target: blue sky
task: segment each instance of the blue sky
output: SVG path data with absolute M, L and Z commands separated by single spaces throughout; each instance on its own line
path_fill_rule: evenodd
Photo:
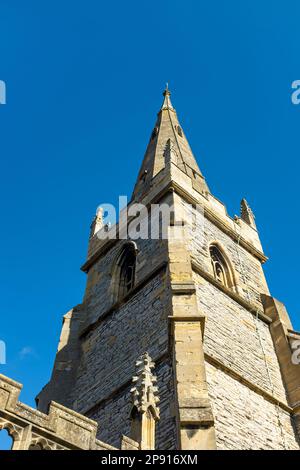
M 1 164 L 1 263 L 0 267 L 1 307 L 0 338 L 7 344 L 7 364 L 0 367 L 1 372 L 23 383 L 22 400 L 32 405 L 36 394 L 49 378 L 60 332 L 62 315 L 81 301 L 86 277 L 79 269 L 85 259 L 90 223 L 96 208 L 102 202 L 116 203 L 119 194 L 130 195 L 162 97 L 165 82 L 169 81 L 174 104 L 198 162 L 213 193 L 225 203 L 231 216 L 238 213 L 241 198 L 246 197 L 255 212 L 265 252 L 270 258 L 265 270 L 272 294 L 286 304 L 296 329 L 300 329 L 298 297 L 300 256 L 297 247 L 299 228 L 299 137 L 300 107 L 291 104 L 291 83 L 300 77 L 299 49 L 300 45 L 300 4 L 297 0 L 284 2 L 276 0 L 159 1 L 101 2 L 97 1 L 1 0 L 0 5 L 0 78 L 7 84 L 7 105 L 0 106 Z

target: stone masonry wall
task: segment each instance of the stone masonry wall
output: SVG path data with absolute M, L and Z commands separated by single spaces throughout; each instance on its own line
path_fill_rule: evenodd
M 183 206 L 193 222 L 189 227 L 189 238 L 188 245 L 191 257 L 195 264 L 193 276 L 196 287 L 199 309 L 206 317 L 204 339 L 204 351 L 208 361 L 206 369 L 209 391 L 212 402 L 216 425 L 217 445 L 219 449 L 261 449 L 298 448 L 290 415 L 239 380 L 228 373 L 229 370 L 268 393 L 275 396 L 282 402 L 287 404 L 287 398 L 276 353 L 268 324 L 256 316 L 256 310 L 263 312 L 260 294 L 269 292 L 260 261 L 208 219 L 191 217 L 195 210 L 183 201 Z M 211 243 L 218 243 L 229 261 L 235 277 L 237 287 L 232 288 L 233 292 L 256 307 L 253 313 L 248 310 L 222 290 L 201 275 L 196 266 L 213 276 L 209 247 Z M 283 425 L 279 427 L 279 419 Z M 224 370 L 220 363 L 228 370 Z
M 269 379 L 266 363 L 267 362 L 275 394 L 279 398 L 286 403 L 286 392 L 283 384 L 278 361 L 268 325 L 263 322 L 216 287 L 205 280 L 199 275 L 194 273 L 199 307 L 206 316 L 204 343 L 204 349 L 206 353 L 216 358 L 254 384 L 259 386 L 268 392 L 272 394 L 272 386 Z M 266 356 L 264 360 L 264 352 Z
M 122 391 L 106 401 L 90 414 L 88 416 L 100 423 L 98 430 L 98 439 L 105 440 L 113 445 L 117 445 L 121 439 L 118 436 L 121 430 L 126 435 L 130 436 L 130 423 L 131 399 L 130 392 L 131 384 Z M 156 426 L 156 449 L 176 449 L 175 418 L 170 402 L 174 400 L 174 389 L 172 372 L 172 368 L 168 361 L 164 361 L 155 368 L 154 373 L 157 376 L 160 400 L 159 404 L 160 412 L 160 420 Z
M 210 364 L 206 363 L 206 367 L 209 393 L 211 399 L 215 421 L 217 448 L 225 450 L 234 449 L 244 450 L 251 449 L 259 450 L 264 449 L 268 450 L 299 449 L 299 446 L 296 441 L 291 420 L 289 413 L 279 408 L 275 405 L 267 401 L 263 397 Z
M 230 260 L 235 276 L 239 288 L 239 292 L 245 300 L 249 301 L 263 311 L 261 304 L 260 297 L 261 293 L 269 293 L 262 267 L 260 262 L 235 241 L 209 220 L 207 218 L 195 217 L 195 209 L 187 203 L 183 202 L 183 206 L 189 219 L 194 222 L 189 228 L 189 240 L 188 247 L 190 251 L 192 259 L 196 261 L 204 271 L 213 275 L 212 267 L 209 252 L 209 247 L 211 243 L 218 242 L 227 256 Z M 239 233 L 239 228 L 237 224 L 237 236 Z M 200 224 L 204 223 L 204 229 Z
M 173 389 L 170 366 L 167 366 L 168 360 L 168 338 L 169 292 L 166 286 L 166 273 L 162 271 L 137 292 L 124 304 L 108 316 L 93 330 L 86 335 L 82 342 L 83 354 L 77 376 L 77 382 L 73 393 L 74 401 L 74 409 L 91 417 L 99 422 L 99 436 L 105 437 L 109 443 L 118 442 L 120 433 L 128 434 L 128 406 L 131 402 L 128 392 L 131 379 L 135 372 L 135 359 L 147 351 L 161 370 L 159 378 L 159 394 L 163 402 L 163 415 L 157 427 L 158 445 L 162 448 L 174 445 L 175 437 L 175 426 L 171 411 L 173 407 Z M 160 362 L 165 367 L 159 366 Z
M 252 314 L 229 297 L 219 289 L 194 273 L 199 307 L 206 317 L 204 340 L 204 350 L 207 355 L 216 359 L 233 371 L 270 394 L 274 393 L 282 402 L 287 403 L 286 392 L 283 383 L 277 358 L 268 325 L 261 320 L 257 320 Z M 291 420 L 289 414 L 268 401 L 260 395 L 226 373 L 215 368 L 211 364 L 207 364 L 206 370 L 208 383 L 216 424 L 217 446 L 222 449 L 261 449 L 298 448 Z M 283 431 L 279 427 L 278 412 L 283 426 Z M 272 384 L 269 378 L 266 363 L 267 362 Z
M 114 302 L 113 287 L 113 274 L 115 265 L 119 255 L 121 252 L 126 241 L 120 240 L 112 248 L 93 265 L 90 269 L 87 276 L 87 284 L 83 303 L 86 310 L 85 326 L 95 321 L 112 306 Z M 136 264 L 136 283 L 140 282 L 164 261 L 167 257 L 166 242 L 163 240 L 141 240 L 136 240 L 138 250 Z

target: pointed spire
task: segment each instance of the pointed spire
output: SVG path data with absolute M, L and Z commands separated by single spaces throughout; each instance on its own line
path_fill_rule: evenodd
M 169 169 L 171 163 L 175 165 L 188 176 L 191 178 L 193 188 L 200 193 L 208 193 L 209 189 L 201 172 L 180 124 L 175 109 L 172 104 L 170 97 L 171 94 L 167 83 L 167 85 L 163 93 L 164 99 L 158 115 L 156 123 L 151 135 L 145 155 L 133 193 L 132 198 L 136 201 L 140 201 L 151 188 L 153 179 L 160 171 L 169 166 Z M 170 158 L 170 149 L 171 153 L 172 158 Z
M 241 219 L 243 220 L 256 230 L 255 216 L 247 201 L 243 198 L 241 202 L 241 210 L 240 208 Z

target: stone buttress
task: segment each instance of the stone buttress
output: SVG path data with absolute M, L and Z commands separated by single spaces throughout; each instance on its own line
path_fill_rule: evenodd
M 88 274 L 84 301 L 65 316 L 58 350 L 51 379 L 37 397 L 39 410 L 46 412 L 51 399 L 100 424 L 97 438 L 113 446 L 118 445 L 121 434 L 142 436 L 139 426 L 132 426 L 131 378 L 135 373 L 135 360 L 147 352 L 155 364 L 154 373 L 157 379 L 160 418 L 156 423 L 156 449 L 299 449 L 300 366 L 291 365 L 292 341 L 300 338 L 293 330 L 284 307 L 270 296 L 262 265 L 267 259 L 263 252 L 253 213 L 246 200 L 242 199 L 240 216 L 231 219 L 222 203 L 212 195 L 195 159 L 170 99 L 170 91 L 165 89 L 163 104 L 158 114 L 130 202 L 128 223 L 141 222 L 141 216 L 133 210 L 135 202 L 150 208 L 154 204 L 163 204 L 172 209 L 165 237 L 161 228 L 159 238 L 115 239 L 99 238 L 99 232 L 113 229 L 103 225 L 103 215 L 99 212 L 92 225 L 87 259 L 82 269 Z M 130 284 L 120 284 L 125 254 L 134 277 Z M 160 217 L 159 213 L 146 222 L 149 232 Z M 152 439 L 150 430 L 147 438 L 141 438 L 146 449 Z M 154 410 L 144 420 L 157 417 Z

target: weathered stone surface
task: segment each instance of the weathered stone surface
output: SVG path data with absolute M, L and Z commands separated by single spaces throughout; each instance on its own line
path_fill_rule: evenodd
M 216 242 L 220 245 L 228 257 L 232 266 L 236 283 L 236 292 L 240 294 L 244 299 L 254 304 L 258 309 L 263 310 L 260 297 L 261 293 L 269 293 L 262 267 L 260 262 L 244 248 L 225 233 L 218 227 L 205 217 L 204 220 L 199 219 L 199 223 L 204 223 L 204 229 L 202 226 L 188 227 L 190 231 L 189 236 L 190 242 L 189 247 L 192 259 L 196 261 L 202 269 L 213 275 L 212 267 L 209 254 L 209 245 Z M 185 210 L 188 216 L 191 220 L 191 213 L 195 213 L 195 209 L 188 204 L 184 203 Z M 240 229 L 235 222 L 231 222 L 236 225 L 236 233 L 238 237 L 240 233 Z M 198 238 L 197 233 L 201 234 Z
M 263 397 L 232 378 L 227 374 L 211 365 L 207 363 L 206 366 L 209 389 L 215 420 L 217 444 L 217 449 L 239 449 L 243 450 L 250 449 L 279 449 L 299 449 L 299 445 L 296 440 L 290 415 L 275 405 L 268 402 Z
M 39 450 L 87 450 L 91 449 L 99 450 L 114 449 L 114 447 L 108 445 L 96 439 L 97 423 L 55 402 L 51 402 L 48 414 L 42 413 L 18 401 L 21 385 L 0 374 L 0 393 L 4 391 L 8 398 L 5 403 L 0 403 L 0 430 L 6 429 L 13 439 L 13 450 L 26 450 L 30 449 Z
M 130 435 L 131 424 L 129 419 L 132 403 L 130 394 L 131 384 L 130 382 L 127 387 L 111 397 L 95 408 L 90 415 L 93 419 L 100 423 L 99 430 L 97 437 L 102 440 L 112 445 L 118 445 L 121 432 Z M 172 372 L 171 366 L 167 362 L 163 362 L 155 367 L 155 373 L 158 379 L 157 384 L 159 392 L 160 401 L 159 405 L 160 411 L 160 419 L 156 426 L 156 448 L 172 449 L 176 448 L 176 432 L 174 410 L 174 390 Z
M 195 282 L 197 287 L 197 295 L 200 308 L 206 316 L 204 343 L 205 352 L 216 358 L 255 384 L 272 394 L 272 386 L 274 386 L 274 394 L 286 403 L 286 391 L 283 384 L 277 357 L 274 348 L 269 326 L 238 304 L 217 288 L 194 273 Z M 270 373 L 272 384 L 269 379 L 268 369 Z
M 98 401 L 105 399 L 111 392 L 132 379 L 135 361 L 130 361 L 131 356 L 137 358 L 147 350 L 156 363 L 158 358 L 167 352 L 168 345 L 167 312 L 164 307 L 167 303 L 168 293 L 165 288 L 164 272 L 154 279 L 141 291 L 134 296 L 126 303 L 108 316 L 92 331 L 82 339 L 82 345 L 84 352 L 78 372 L 76 386 L 73 394 L 77 409 L 81 412 L 86 412 Z
M 300 388 L 300 373 L 295 368 L 290 381 L 282 366 L 293 332 L 283 327 L 279 330 L 262 302 L 262 295 L 270 296 L 261 264 L 266 261 L 250 207 L 243 202 L 242 218 L 230 218 L 224 205 L 211 194 L 198 167 L 167 95 L 149 145 L 134 192 L 134 198 L 148 207 L 152 202 L 172 205 L 172 215 L 167 229 L 168 239 L 135 240 L 136 262 L 134 287 L 123 299 L 116 299 L 116 264 L 127 240 L 100 241 L 95 234 L 89 240 L 88 258 L 82 269 L 87 273 L 87 287 L 74 330 L 68 327 L 63 332 L 52 379 L 40 395 L 44 406 L 58 389 L 72 407 L 100 424 L 97 436 L 109 444 L 119 446 L 121 434 L 130 435 L 131 383 L 136 358 L 147 351 L 155 361 L 160 401 L 160 419 L 156 427 L 156 444 L 159 449 L 214 449 L 254 449 L 299 448 L 296 437 L 300 438 L 299 410 L 291 398 Z M 210 249 L 211 244 L 221 251 L 225 266 L 213 264 Z M 62 377 L 68 377 L 66 389 L 62 388 Z M 284 344 L 284 349 L 273 345 L 277 340 Z M 130 441 L 123 440 L 122 446 L 131 446 Z M 72 339 L 67 337 L 70 331 L 76 332 Z M 2 395 L 1 401 L 6 403 L 6 396 Z

